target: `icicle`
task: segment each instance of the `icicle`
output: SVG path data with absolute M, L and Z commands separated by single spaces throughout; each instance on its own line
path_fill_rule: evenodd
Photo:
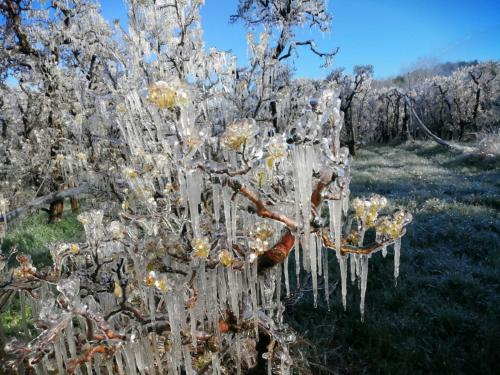
M 311 255 L 309 253 L 309 248 L 311 243 L 310 238 L 311 195 L 312 191 L 312 170 L 315 160 L 314 148 L 305 146 L 298 147 L 297 145 L 292 154 L 293 158 L 294 176 L 294 180 L 296 195 L 300 203 L 300 208 L 302 216 L 302 221 L 303 233 L 303 240 L 302 244 L 303 254 L 303 265 L 305 270 L 309 271 L 311 267 L 310 263 L 311 259 Z
M 221 189 L 219 184 L 214 183 L 212 184 L 213 192 L 213 205 L 214 215 L 215 221 L 217 226 L 218 225 L 220 221 L 220 204 L 221 206 L 220 199 L 220 191 Z
M 349 202 L 350 192 L 349 188 L 345 188 L 342 195 L 342 207 L 344 215 L 347 216 L 349 207 Z
M 213 375 L 217 375 L 221 374 L 221 367 L 220 362 L 218 356 L 219 355 L 215 352 L 216 353 L 212 353 L 212 373 Z
M 115 359 L 117 366 L 118 374 L 120 375 L 124 375 L 125 373 L 123 367 L 122 357 L 120 351 L 117 351 L 115 355 Z
M 63 360 L 61 350 L 59 343 L 55 343 L 54 346 L 54 353 L 56 361 L 57 367 L 59 373 L 62 374 L 65 372 L 63 366 Z
M 295 262 L 296 282 L 296 288 L 299 288 L 300 286 L 300 262 L 299 245 L 299 241 L 297 237 L 296 236 L 294 243 L 294 254 Z
M 368 271 L 368 263 L 369 255 L 362 255 L 361 258 L 361 298 L 360 303 L 361 321 L 364 321 L 365 301 L 365 297 L 367 285 Z
M 241 375 L 241 363 L 242 365 L 241 356 L 241 344 L 240 340 L 236 339 L 236 344 L 235 342 L 236 350 L 236 365 L 237 375 Z
M 342 213 L 342 200 L 331 200 L 327 202 L 329 206 L 330 226 L 330 233 L 334 235 L 337 258 L 339 264 L 341 276 L 341 288 L 342 300 L 344 311 L 346 308 L 347 286 L 347 256 L 341 255 L 341 233 L 342 225 L 341 227 Z M 352 262 L 351 264 L 351 273 L 352 271 Z
M 227 270 L 228 283 L 228 286 L 230 295 L 230 299 L 231 309 L 234 314 L 239 321 L 239 308 L 238 287 L 236 279 L 235 271 L 230 267 L 229 267 L 225 269 Z
M 26 310 L 25 295 L 23 291 L 19 291 L 19 297 L 21 317 L 21 324 L 25 337 L 29 337 L 27 322 Z
M 323 257 L 323 272 L 324 282 L 325 298 L 328 310 L 329 312 L 330 310 L 329 297 L 329 273 L 328 254 L 328 250 L 327 248 L 324 252 Z
M 387 246 L 385 246 L 387 245 L 383 246 L 382 250 L 382 254 L 383 258 L 385 258 L 387 254 Z
M 108 375 L 114 375 L 115 373 L 113 369 L 111 361 L 107 360 L 105 362 L 106 369 L 108 373 Z
M 182 352 L 183 350 L 184 362 L 186 375 L 192 375 L 194 374 L 192 366 L 192 358 L 190 353 L 189 348 L 187 345 L 183 345 Z
M 313 292 L 314 306 L 316 309 L 317 305 L 318 282 L 317 277 L 318 277 L 317 270 L 317 262 L 316 258 L 317 254 L 317 246 L 316 237 L 317 236 L 313 235 L 310 238 L 310 246 L 309 248 L 310 256 L 311 274 L 312 278 Z
M 288 298 L 290 296 L 289 277 L 289 269 L 288 271 L 289 265 L 288 266 L 289 261 L 289 257 L 286 257 L 284 263 L 283 269 L 284 273 L 285 282 L 286 294 Z
M 226 229 L 228 246 L 231 247 L 233 242 L 232 232 L 231 209 L 231 192 L 229 188 L 227 187 L 223 187 L 222 192 L 222 196 L 224 209 L 225 225 Z
M 333 216 L 333 227 L 334 231 L 335 243 L 337 254 L 338 255 L 342 254 L 341 253 L 341 233 L 342 225 L 341 221 L 342 217 L 342 204 L 341 200 L 335 200 L 331 201 L 332 202 Z
M 232 241 L 236 241 L 236 236 L 237 230 L 236 232 L 237 222 L 237 202 L 238 196 L 236 196 L 233 201 L 232 199 L 231 202 L 231 235 Z M 232 242 L 231 244 L 228 246 L 232 246 Z
M 187 197 L 192 225 L 195 237 L 200 237 L 199 212 L 199 206 L 201 202 L 201 193 L 203 186 L 203 182 L 201 174 L 196 170 L 194 171 L 189 171 L 186 175 L 186 181 Z
M 217 267 L 216 269 L 217 271 L 217 275 L 218 279 L 217 283 L 219 305 L 221 311 L 225 311 L 226 307 L 227 295 L 227 283 L 225 273 L 225 269 L 221 267 Z
M 77 356 L 76 341 L 75 341 L 73 325 L 72 321 L 70 321 L 65 332 L 65 336 L 67 341 L 70 354 L 71 357 L 73 358 Z M 78 368 L 77 373 L 80 373 Z
M 280 263 L 276 268 L 276 283 L 275 287 L 276 293 L 276 300 L 275 304 L 276 308 L 276 320 L 278 324 L 279 328 L 281 328 L 283 324 L 283 316 L 284 308 L 281 302 L 282 272 L 281 268 L 282 266 Z
M 322 276 L 323 270 L 323 262 L 322 264 L 323 251 L 322 244 L 319 237 L 317 236 L 316 236 L 317 256 L 317 270 L 318 276 Z
M 128 343 L 127 345 L 123 347 L 123 352 L 126 362 L 126 369 L 125 373 L 128 375 L 137 375 L 136 368 L 135 358 L 133 349 L 132 348 L 132 344 Z M 93 372 L 89 372 L 90 375 Z
M 356 275 L 359 277 L 361 277 L 361 258 L 359 254 L 355 254 L 355 263 Z
M 67 350 L 65 343 L 64 337 L 61 336 L 58 341 L 58 343 L 63 360 L 64 363 L 67 363 L 68 359 Z
M 346 310 L 346 306 L 347 286 L 347 257 L 342 255 L 338 257 L 338 259 L 341 276 L 341 287 L 342 301 L 344 309 L 345 310 Z
M 400 257 L 401 242 L 401 238 L 399 238 L 395 240 L 394 245 L 394 273 L 395 283 L 397 286 L 397 280 L 399 275 Z
M 350 263 L 350 267 L 351 283 L 354 284 L 356 280 L 356 259 L 355 254 L 349 254 Z
M 141 375 L 145 375 L 145 365 L 144 360 L 141 349 L 140 349 L 139 345 L 135 344 L 133 348 L 133 353 L 135 357 L 135 359 L 136 365 L 138 370 Z

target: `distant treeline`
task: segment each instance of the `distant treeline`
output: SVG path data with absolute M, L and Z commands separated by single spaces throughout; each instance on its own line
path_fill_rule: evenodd
M 447 63 L 424 69 L 418 69 L 392 79 L 380 80 L 372 80 L 373 66 L 356 66 L 352 74 L 344 74 L 342 70 L 336 70 L 328 76 L 327 81 L 336 82 L 341 90 L 342 109 L 345 115 L 345 128 L 344 139 L 353 152 L 355 144 L 371 142 L 387 142 L 393 140 L 405 140 L 409 138 L 422 138 L 424 134 L 416 121 L 416 115 L 435 134 L 443 139 L 463 141 L 477 137 L 478 133 L 496 131 L 500 126 L 500 63 L 496 61 L 482 62 L 474 61 L 470 62 Z

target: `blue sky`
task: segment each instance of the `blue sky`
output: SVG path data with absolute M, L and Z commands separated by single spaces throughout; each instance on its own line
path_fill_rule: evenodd
M 332 31 L 326 35 L 312 32 L 307 29 L 297 31 L 297 39 L 315 39 L 319 49 L 328 50 L 338 46 L 340 50 L 334 61 L 333 67 L 342 67 L 351 72 L 354 65 L 365 64 L 374 64 L 376 78 L 383 78 L 397 75 L 408 69 L 434 62 L 500 59 L 500 0 L 329 0 L 329 9 L 333 16 Z M 241 65 L 245 64 L 247 54 L 246 43 L 246 30 L 242 24 L 229 24 L 228 19 L 236 8 L 237 0 L 206 0 L 202 10 L 202 22 L 207 47 L 216 47 L 223 50 L 231 50 L 236 54 Z M 321 61 L 303 48 L 300 52 L 300 58 L 293 62 L 297 76 L 316 78 L 324 77 L 330 69 L 320 69 Z M 118 18 L 126 22 L 125 8 L 121 0 L 101 0 L 103 15 L 110 20 Z

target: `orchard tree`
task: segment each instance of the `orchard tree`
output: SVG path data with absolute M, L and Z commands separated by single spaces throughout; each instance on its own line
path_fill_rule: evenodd
M 346 143 L 349 149 L 351 155 L 355 155 L 356 136 L 357 130 L 353 121 L 353 108 L 356 100 L 369 90 L 370 86 L 371 78 L 373 75 L 373 66 L 369 65 L 365 65 L 361 66 L 355 66 L 353 69 L 353 75 L 343 74 L 342 68 L 334 71 L 327 77 L 327 81 L 335 82 L 339 86 L 341 91 L 340 95 L 341 99 L 341 109 L 344 114 L 345 127 L 347 140 Z
M 2 19 L 2 66 L 6 68 L 6 74 L 15 84 L 7 89 L 12 94 L 9 100 L 7 114 L 3 119 L 4 128 L 3 147 L 6 152 L 1 156 L 15 178 L 11 181 L 8 190 L 14 192 L 25 190 L 25 186 L 32 187 L 26 198 L 78 185 L 86 162 L 90 158 L 97 159 L 93 138 L 96 134 L 105 130 L 95 125 L 88 127 L 89 121 L 95 111 L 99 96 L 109 94 L 107 75 L 108 64 L 112 61 L 114 44 L 111 38 L 110 29 L 99 13 L 97 3 L 89 0 L 59 1 L 7 0 L 0 5 L 0 15 Z M 51 203 L 49 222 L 61 220 L 63 203 L 60 199 Z M 74 199 L 71 206 L 76 210 L 78 204 Z

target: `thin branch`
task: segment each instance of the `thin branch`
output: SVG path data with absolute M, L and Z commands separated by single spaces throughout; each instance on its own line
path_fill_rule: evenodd
M 34 208 L 41 205 L 49 203 L 66 198 L 67 197 L 71 197 L 87 191 L 90 189 L 90 185 L 86 183 L 78 187 L 64 190 L 63 191 L 55 192 L 49 194 L 41 197 L 39 197 L 30 202 L 25 206 L 18 208 L 8 212 L 4 215 L 0 215 L 0 222 L 9 221 L 16 217 L 20 215 L 29 209 Z

